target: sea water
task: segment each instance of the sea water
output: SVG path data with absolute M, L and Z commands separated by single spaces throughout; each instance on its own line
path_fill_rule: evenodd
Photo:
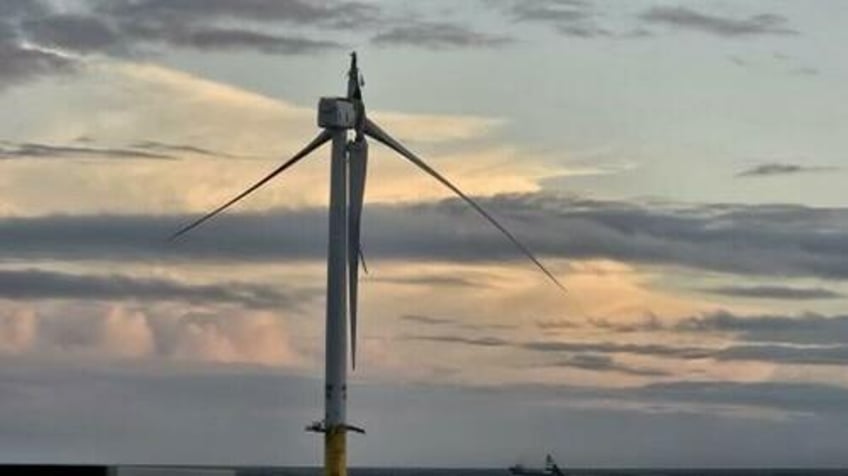
M 566 476 L 689 476 L 829 476 L 833 475 L 848 476 L 848 469 L 710 469 L 613 469 L 561 468 Z M 505 468 L 477 469 L 422 469 L 400 468 L 352 468 L 348 470 L 350 476 L 511 476 Z M 319 476 L 323 474 L 320 468 L 255 468 L 253 469 L 243 469 L 236 472 L 240 476 Z

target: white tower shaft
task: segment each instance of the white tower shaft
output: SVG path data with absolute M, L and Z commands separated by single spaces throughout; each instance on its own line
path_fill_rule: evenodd
M 325 417 L 324 421 L 325 439 L 325 476 L 346 476 L 346 404 L 347 382 L 347 257 L 348 250 L 347 237 L 347 129 L 332 129 L 332 141 L 328 249 L 326 320 L 325 399 Z

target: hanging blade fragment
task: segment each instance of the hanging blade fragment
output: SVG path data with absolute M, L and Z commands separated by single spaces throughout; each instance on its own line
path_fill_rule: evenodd
M 301 150 L 287 161 L 269 174 L 238 195 L 219 207 L 193 222 L 174 233 L 169 239 L 174 240 L 187 233 L 223 211 L 259 188 L 284 171 L 302 159 L 328 141 L 332 138 L 332 133 L 323 129 L 321 133 Z
M 503 234 L 528 258 L 557 286 L 562 290 L 567 290 L 554 275 L 543 265 L 539 259 L 508 230 L 474 200 L 463 192 L 439 173 L 428 165 L 399 142 L 392 137 L 371 120 L 366 118 L 364 129 L 365 134 L 380 142 L 396 152 L 423 170 L 452 191 L 462 199 Z
M 367 167 L 368 151 L 367 141 L 362 136 L 350 143 L 348 152 L 349 192 L 348 227 L 348 271 L 349 275 L 348 282 L 349 289 L 351 356 L 352 366 L 355 370 L 356 364 L 357 324 L 358 302 L 358 286 L 359 264 L 362 257 L 360 235 Z

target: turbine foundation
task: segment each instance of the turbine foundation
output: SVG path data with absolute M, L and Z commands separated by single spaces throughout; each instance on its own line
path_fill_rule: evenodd
M 325 436 L 325 443 L 324 466 L 325 476 L 347 476 L 346 455 L 346 428 L 340 425 L 332 427 L 326 429 Z

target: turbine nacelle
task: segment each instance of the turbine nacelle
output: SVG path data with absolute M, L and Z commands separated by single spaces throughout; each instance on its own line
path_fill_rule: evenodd
M 319 127 L 323 128 L 338 129 L 352 129 L 356 128 L 358 120 L 357 106 L 354 101 L 347 98 L 331 97 L 322 97 L 319 101 L 317 122 Z

